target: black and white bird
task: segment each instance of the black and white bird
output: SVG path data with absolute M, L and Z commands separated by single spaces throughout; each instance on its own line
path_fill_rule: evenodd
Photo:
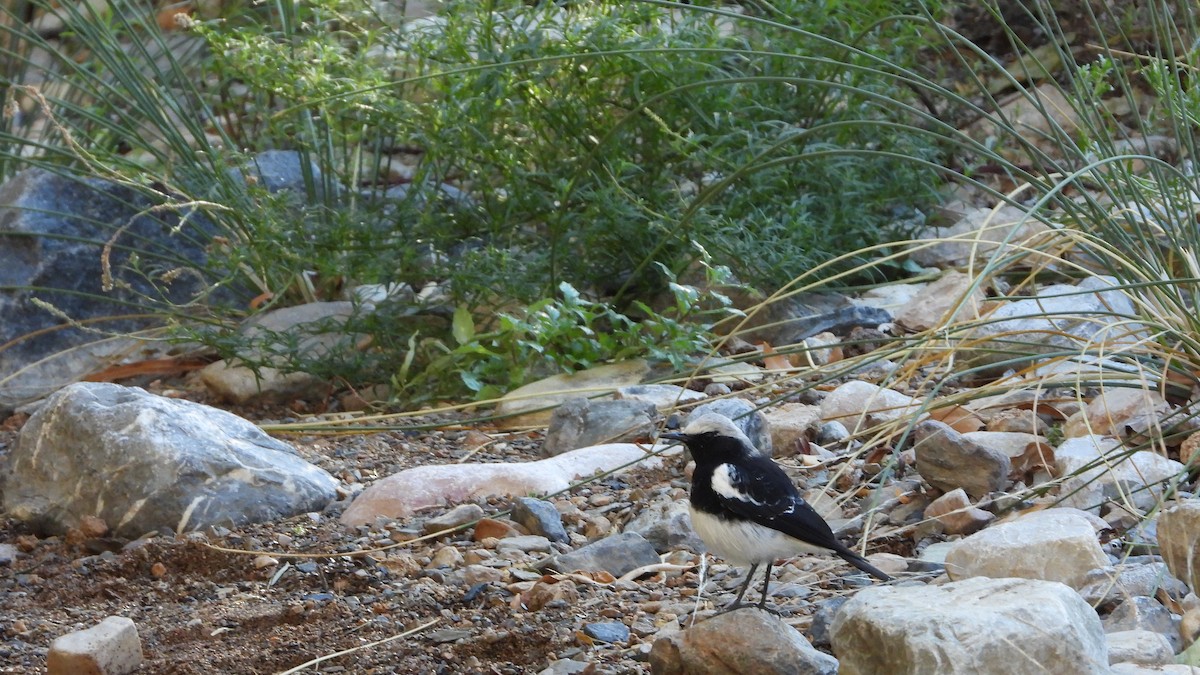
M 765 607 L 772 566 L 777 559 L 791 557 L 801 553 L 834 553 L 859 569 L 885 581 L 891 578 L 836 539 L 829 525 L 800 495 L 789 477 L 774 461 L 758 452 L 744 433 L 728 418 L 719 414 L 705 414 L 690 422 L 679 432 L 664 433 L 661 437 L 684 442 L 696 462 L 690 494 L 692 526 L 710 550 L 730 562 L 751 566 L 746 579 L 730 609 L 738 607 L 758 567 L 766 564 L 766 573 L 759 607 Z

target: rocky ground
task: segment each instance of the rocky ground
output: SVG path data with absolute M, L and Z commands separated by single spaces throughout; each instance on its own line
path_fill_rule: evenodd
M 0 527 L 0 672 L 41 672 L 52 639 L 117 614 L 135 621 L 146 657 L 143 673 L 273 673 L 347 649 L 359 650 L 323 661 L 315 671 L 376 673 L 479 672 L 570 672 L 591 663 L 594 672 L 648 672 L 648 648 L 656 635 L 685 626 L 731 598 L 742 571 L 722 564 L 709 565 L 702 594 L 700 556 L 685 547 L 662 555 L 663 569 L 619 580 L 608 574 L 543 574 L 532 566 L 555 549 L 542 537 L 513 548 L 494 538 L 479 541 L 474 529 L 409 544 L 443 508 L 410 519 L 348 530 L 336 520 L 348 497 L 319 512 L 231 530 L 222 528 L 178 537 L 148 535 L 130 542 L 80 530 L 43 539 L 9 518 Z M 444 418 L 447 430 L 288 438 L 304 458 L 354 486 L 413 466 L 461 461 L 522 461 L 539 458 L 540 433 L 506 434 L 503 442 L 477 449 L 480 429 L 465 429 Z M 617 531 L 647 503 L 686 495 L 683 460 L 676 456 L 659 469 L 630 471 L 553 499 L 569 532 L 580 541 Z M 834 560 L 799 558 L 777 570 L 772 605 L 795 627 L 808 630 L 816 606 L 868 582 Z M 287 410 L 237 410 L 252 419 L 278 421 L 296 417 Z M 12 448 L 23 419 L 20 415 L 7 421 L 2 448 Z M 480 504 L 487 515 L 509 509 L 506 499 Z M 411 629 L 421 629 L 410 636 L 374 645 Z

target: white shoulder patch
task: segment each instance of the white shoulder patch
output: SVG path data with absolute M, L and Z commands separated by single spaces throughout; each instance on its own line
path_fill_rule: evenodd
M 734 485 L 734 475 L 737 470 L 734 466 L 728 463 L 718 465 L 715 469 L 711 478 L 713 490 L 720 496 L 726 499 L 735 500 L 760 506 L 762 502 L 754 499 Z

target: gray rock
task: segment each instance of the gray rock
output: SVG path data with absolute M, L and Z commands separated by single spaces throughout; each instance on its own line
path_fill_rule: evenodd
M 549 502 L 529 497 L 519 497 L 512 502 L 512 519 L 534 534 L 541 535 L 554 542 L 569 542 L 569 536 L 562 523 L 562 517 L 554 505 Z
M 139 668 L 143 659 L 143 654 L 137 628 L 133 621 L 125 617 L 110 616 L 94 627 L 60 636 L 52 642 L 47 657 L 47 671 L 52 675 L 72 673 L 95 673 L 107 675 L 122 675 L 133 672 Z
M 744 608 L 714 616 L 678 633 L 672 633 L 655 640 L 650 653 L 651 672 L 655 675 L 685 675 L 696 673 L 711 675 L 739 675 L 751 673 L 758 675 L 834 675 L 839 672 L 837 659 L 815 649 L 802 634 L 773 615 L 753 608 Z
M 1200 586 L 1200 527 L 1200 500 L 1190 499 L 1176 504 L 1162 511 L 1158 519 L 1157 536 L 1162 557 L 1173 575 L 1185 583 L 1195 592 Z
M 650 365 L 643 359 L 633 359 L 593 367 L 589 369 L 567 374 L 559 374 L 527 384 L 505 394 L 497 404 L 495 411 L 496 423 L 501 430 L 508 430 L 548 424 L 551 417 L 551 409 L 572 398 L 595 395 L 615 391 L 623 387 L 638 384 L 650 373 Z
M 584 571 L 606 571 L 617 577 L 643 566 L 658 564 L 661 560 L 653 545 L 640 535 L 632 532 L 624 532 L 594 542 L 572 552 L 551 557 L 537 564 L 538 569 L 549 567 L 561 572 Z
M 839 610 L 831 626 L 833 650 L 841 662 L 841 675 L 902 675 L 1004 673 L 1012 675 L 1074 675 L 1108 673 L 1107 643 L 1097 614 L 1073 590 L 1059 583 L 1038 580 L 976 578 L 934 586 L 871 586 L 860 591 Z
M 510 537 L 500 540 L 497 544 L 497 552 L 503 555 L 507 555 L 517 551 L 526 553 L 539 552 L 551 552 L 551 544 L 548 538 L 538 535 L 524 535 L 522 536 Z
M 1085 515 L 1070 509 L 1048 509 L 1030 513 L 1014 520 L 998 524 L 953 543 L 945 557 L 947 573 L 955 580 L 971 577 L 990 577 L 999 579 L 1009 577 L 1057 581 L 1078 589 L 1085 584 L 1088 572 L 1109 562 L 1098 542 L 1095 528 Z
M 189 303 L 211 288 L 202 275 L 212 225 L 192 209 L 151 209 L 165 199 L 100 179 L 77 179 L 40 169 L 28 169 L 0 185 L 0 344 L 7 345 L 0 353 L 0 412 L 6 413 L 110 365 L 164 355 L 167 350 L 158 343 L 122 338 L 104 338 L 81 328 L 66 325 L 57 312 L 111 334 L 128 333 L 153 326 L 153 322 L 128 316 L 163 311 Z M 113 282 L 105 291 L 104 246 L 112 242 L 109 269 Z M 165 272 L 180 272 L 169 285 L 148 281 Z M 139 270 L 131 269 L 131 249 L 136 249 Z M 55 313 L 33 302 L 34 298 L 55 308 Z M 47 328 L 34 339 L 15 340 Z
M 693 409 L 689 415 L 688 419 L 696 419 L 705 414 L 714 413 L 722 415 L 732 420 L 746 435 L 763 456 L 771 457 L 773 453 L 773 447 L 769 423 L 763 413 L 747 400 L 738 398 L 719 399 L 702 404 Z
M 551 662 L 547 667 L 538 673 L 538 675 L 577 675 L 588 669 L 591 665 L 591 663 L 569 659 L 560 659 Z
M 617 621 L 588 623 L 584 625 L 583 631 L 586 635 L 597 641 L 612 644 L 619 644 L 627 642 L 630 636 L 630 630 L 624 623 Z
M 638 401 L 618 400 L 592 400 L 585 398 L 573 398 L 564 402 L 553 411 L 542 450 L 544 456 L 554 456 L 577 449 L 605 443 L 630 441 L 653 434 L 656 410 L 653 404 Z
M 114 536 L 131 537 L 166 528 L 184 532 L 216 525 L 233 526 L 321 510 L 336 497 L 337 480 L 324 471 L 300 459 L 289 445 L 270 437 L 249 422 L 230 413 L 196 403 L 156 396 L 139 389 L 104 383 L 78 383 L 58 391 L 27 421 L 4 472 L 3 506 L 9 514 L 44 532 L 60 533 L 78 524 L 84 516 L 96 516 L 108 523 Z
M 295 357 L 304 360 L 329 358 L 334 354 L 354 353 L 358 337 L 346 330 L 346 323 L 362 310 L 350 301 L 311 303 L 273 310 L 253 317 L 238 331 L 247 344 L 239 356 L 247 361 L 265 363 L 256 372 L 249 367 L 225 360 L 214 362 L 201 370 L 200 377 L 208 389 L 225 400 L 240 404 L 268 402 L 286 402 L 298 397 L 324 398 L 333 388 L 327 380 L 288 367 L 288 360 L 271 355 L 293 353 Z
M 836 614 L 847 601 L 848 597 L 835 597 L 820 602 L 813 616 L 809 631 L 809 637 L 814 647 L 829 648 L 831 644 L 830 627 Z
M 916 425 L 914 432 L 917 472 L 931 485 L 945 492 L 961 488 L 974 499 L 979 499 L 991 492 L 1000 491 L 1007 485 L 1012 463 L 1005 454 L 967 439 L 948 425 L 938 421 L 926 420 Z
M 922 410 L 922 401 L 889 389 L 860 380 L 852 379 L 840 385 L 820 402 L 823 420 L 839 422 L 852 432 L 857 433 L 878 426 L 895 422 L 900 419 L 927 415 Z
M 698 553 L 707 550 L 702 541 L 692 527 L 688 500 L 660 501 L 649 504 L 624 526 L 624 531 L 641 534 L 661 553 L 685 548 Z
M 1017 355 L 1029 355 L 1032 360 L 1037 354 L 1064 350 L 1078 352 L 1080 344 L 1088 344 L 1091 352 L 1118 352 L 1125 346 L 1143 338 L 1144 330 L 1129 318 L 1138 316 L 1138 311 L 1128 293 L 1115 287 L 1118 282 L 1112 277 L 1087 277 L 1075 285 L 1054 285 L 1042 289 L 1036 297 L 1006 303 L 990 313 L 988 322 L 979 324 L 966 339 L 985 341 L 971 351 L 971 358 L 978 363 L 993 363 L 1004 360 L 1004 368 L 1020 367 L 1011 360 Z
M 256 154 L 244 169 L 231 169 L 230 174 L 235 177 L 250 181 L 272 193 L 285 192 L 295 194 L 301 202 L 321 202 L 324 198 L 325 181 L 321 169 L 311 159 L 306 165 L 300 153 L 293 150 L 267 150 Z
M 1134 564 L 1128 563 L 1119 566 L 1098 568 L 1088 572 L 1078 593 L 1090 604 L 1099 608 L 1111 607 L 1123 601 L 1141 596 L 1152 599 L 1161 590 L 1165 591 L 1169 597 L 1181 599 L 1188 593 L 1187 586 L 1173 576 L 1164 562 L 1154 562 Z
M 443 514 L 425 521 L 422 527 L 424 533 L 429 534 L 466 525 L 484 517 L 485 513 L 482 507 L 473 503 L 457 505 Z
M 1153 666 L 1165 665 L 1172 662 L 1175 652 L 1167 638 L 1159 633 L 1142 630 L 1129 630 L 1107 634 L 1108 650 L 1110 663 L 1133 663 L 1138 665 Z
M 843 423 L 836 421 L 829 421 L 821 425 L 818 429 L 816 436 L 816 442 L 821 445 L 826 446 L 830 446 L 845 441 L 850 437 L 849 431 Z
M 12 564 L 18 556 L 18 550 L 14 545 L 5 543 L 0 543 L 0 566 L 6 566 Z
M 1179 621 L 1168 609 L 1155 599 L 1150 597 L 1137 596 L 1129 598 L 1116 607 L 1102 622 L 1106 633 L 1113 633 L 1129 631 L 1147 631 L 1159 634 L 1166 638 L 1173 654 L 1181 650 L 1183 646 L 1179 630 Z M 1120 661 L 1133 661 L 1134 659 L 1125 658 Z
M 672 410 L 682 403 L 689 403 L 705 399 L 706 395 L 677 385 L 663 384 L 640 384 L 618 388 L 613 397 L 618 400 L 635 401 L 652 404 L 660 411 Z
M 1101 507 L 1106 500 L 1130 500 L 1138 509 L 1149 510 L 1154 508 L 1174 480 L 1183 475 L 1184 465 L 1151 451 L 1131 452 L 1116 439 L 1092 435 L 1066 439 L 1054 452 L 1057 474 L 1064 477 L 1059 491 L 1061 495 L 1060 504 L 1099 514 Z

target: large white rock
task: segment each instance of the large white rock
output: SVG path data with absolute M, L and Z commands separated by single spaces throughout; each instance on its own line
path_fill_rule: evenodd
M 405 518 L 422 509 L 495 496 L 520 496 L 556 493 L 567 489 L 573 482 L 600 472 L 616 470 L 624 466 L 658 466 L 660 461 L 657 455 L 649 455 L 649 448 L 629 443 L 614 443 L 583 448 L 538 461 L 519 463 L 499 463 L 432 465 L 411 468 L 384 478 L 372 484 L 356 497 L 341 517 L 341 523 L 349 527 L 373 523 L 376 517 Z
M 1077 589 L 1085 584 L 1089 570 L 1108 565 L 1109 561 L 1098 543 L 1095 527 L 1085 515 L 1066 509 L 1049 509 L 1028 514 L 1012 521 L 998 524 L 956 542 L 946 555 L 946 570 L 951 579 L 957 580 L 972 577 L 1008 578 L 1013 577 L 1061 582 Z
M 1182 464 L 1151 451 L 1144 450 L 1131 453 L 1116 439 L 1092 435 L 1067 439 L 1054 452 L 1057 474 L 1064 477 L 1059 493 L 1061 505 L 1088 511 L 1098 515 L 1102 504 L 1108 500 L 1129 500 L 1137 509 L 1147 510 L 1154 507 L 1171 481 L 1183 475 L 1184 469 Z
M 840 675 L 973 675 L 1003 673 L 1007 675 L 1079 675 L 1108 673 L 1107 643 L 1097 613 L 1068 587 L 1058 583 L 1037 580 L 976 578 L 934 586 L 872 586 L 859 592 L 839 610 L 830 628 L 833 651 L 840 661 Z
M 838 421 L 853 433 L 918 413 L 921 407 L 921 401 L 895 391 L 857 380 L 852 380 L 841 385 L 827 395 L 821 403 L 822 418 L 827 421 Z

